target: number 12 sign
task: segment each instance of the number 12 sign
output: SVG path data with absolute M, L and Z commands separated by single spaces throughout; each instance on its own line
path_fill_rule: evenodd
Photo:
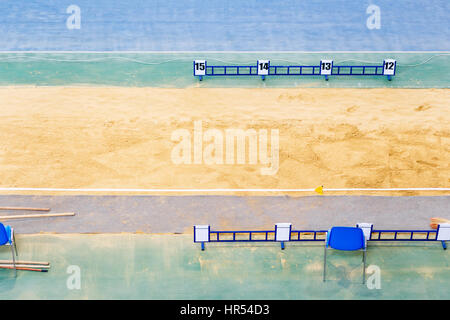
M 385 59 L 383 63 L 383 75 L 391 76 L 395 75 L 396 65 L 396 60 L 390 59 Z

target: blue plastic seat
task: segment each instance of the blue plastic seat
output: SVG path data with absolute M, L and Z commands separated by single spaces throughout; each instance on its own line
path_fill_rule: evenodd
M 8 246 L 8 244 L 11 248 L 13 263 L 15 273 L 15 277 L 17 274 L 15 258 L 15 254 L 17 257 L 17 249 L 13 229 L 9 226 L 4 226 L 1 222 L 0 224 L 0 246 Z
M 329 248 L 337 250 L 346 251 L 352 251 L 363 250 L 363 283 L 365 283 L 365 275 L 366 253 L 366 240 L 362 229 L 357 227 L 332 227 L 327 233 L 324 254 L 324 266 L 323 281 L 327 280 L 326 279 L 326 265 L 327 251 Z

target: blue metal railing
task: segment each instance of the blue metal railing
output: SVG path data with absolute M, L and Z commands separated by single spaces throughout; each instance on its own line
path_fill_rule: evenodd
M 354 76 L 361 75 L 376 75 L 383 76 L 383 65 L 379 66 L 333 66 L 331 74 L 334 75 L 343 75 L 347 76 L 356 75 Z
M 207 66 L 206 69 L 206 76 L 257 76 L 257 67 L 255 66 Z
M 282 249 L 284 246 L 284 241 L 325 241 L 327 230 L 289 230 L 289 240 L 279 241 L 276 239 L 277 235 L 277 230 L 250 230 L 228 231 L 215 231 L 208 229 L 208 240 L 202 241 L 195 238 L 195 228 L 194 226 L 194 243 L 202 243 L 202 249 L 204 249 L 204 242 L 281 242 Z M 438 240 L 438 230 L 382 230 L 370 229 L 370 236 L 366 241 L 441 241 L 444 249 L 446 249 L 445 241 Z
M 210 242 L 238 242 L 259 241 L 275 241 L 275 231 L 262 230 L 260 231 L 210 231 Z M 254 235 L 264 235 L 262 239 L 256 239 Z M 273 238 L 269 236 L 269 234 L 273 235 Z M 228 238 L 223 238 L 224 234 Z M 222 238 L 219 236 L 222 235 Z
M 320 70 L 320 66 L 269 66 L 269 75 L 280 76 L 319 76 L 321 75 Z
M 275 230 L 262 230 L 216 231 L 210 230 L 210 242 L 239 242 L 262 241 L 275 241 Z M 437 234 L 437 230 L 373 230 L 368 241 L 436 241 Z M 292 230 L 290 234 L 290 241 L 324 241 L 325 239 L 326 230 Z M 408 237 L 399 237 L 399 235 L 408 235 Z
M 276 231 L 274 230 L 267 230 L 225 231 L 215 231 L 211 230 L 209 234 L 210 238 L 209 242 L 242 242 L 265 241 L 276 241 L 275 237 Z M 292 230 L 290 234 L 290 241 L 324 241 L 326 232 L 328 232 L 324 230 Z M 320 235 L 324 235 L 321 239 Z M 202 242 L 200 241 L 193 241 L 196 242 Z
M 395 73 L 396 66 L 395 61 L 390 70 L 394 74 L 384 74 L 385 63 L 378 65 L 372 65 L 352 66 L 348 65 L 342 66 L 338 66 L 330 64 L 329 74 L 327 74 L 321 70 L 322 64 L 316 65 L 294 65 L 290 66 L 282 65 L 272 65 L 268 64 L 267 69 L 267 74 L 260 74 L 258 71 L 258 65 L 240 65 L 223 66 L 225 65 L 214 66 L 208 65 L 206 61 L 202 62 L 201 70 L 200 68 L 194 60 L 194 70 L 193 74 L 202 80 L 204 76 L 261 76 L 264 81 L 266 76 L 324 76 L 327 81 L 329 76 L 387 76 L 388 80 L 391 80 Z
M 326 230 L 316 230 L 318 231 L 312 230 L 292 230 L 290 235 L 291 239 L 290 241 L 323 241 L 325 240 Z M 317 236 L 319 235 L 323 235 L 323 238 Z M 296 233 L 297 237 L 294 236 Z
M 437 230 L 372 230 L 369 241 L 436 241 L 437 235 Z M 425 238 L 419 238 L 415 237 L 415 234 L 427 235 Z M 398 236 L 399 234 L 408 235 L 409 233 L 409 237 L 399 238 Z M 390 237 L 383 237 L 383 234 L 388 234 L 393 236 Z M 434 234 L 434 237 L 430 237 L 430 234 Z M 374 234 L 378 236 L 374 237 Z

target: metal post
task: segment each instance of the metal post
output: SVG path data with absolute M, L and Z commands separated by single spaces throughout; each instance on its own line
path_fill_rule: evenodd
M 283 240 L 281 243 L 281 249 L 284 250 L 285 248 Z
M 366 249 L 364 249 L 363 254 L 363 284 L 365 284 L 365 280 L 366 266 Z
M 440 242 L 442 243 L 442 246 L 445 251 L 447 248 L 446 242 L 444 241 Z
M 11 245 L 11 249 L 13 261 L 14 271 L 15 278 L 17 275 L 16 264 L 15 260 L 14 249 L 12 244 Z
M 205 250 L 205 246 L 204 242 L 201 242 L 201 250 L 204 251 Z
M 327 247 L 325 244 L 324 251 L 324 263 L 323 278 L 323 282 L 325 282 L 326 276 L 326 267 L 327 251 Z
M 18 256 L 18 253 L 16 243 L 14 231 L 12 229 L 12 233 L 13 237 L 12 235 L 14 248 L 15 250 L 16 256 Z

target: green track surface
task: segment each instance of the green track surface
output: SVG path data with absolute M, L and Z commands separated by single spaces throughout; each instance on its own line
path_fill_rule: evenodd
M 369 289 L 361 283 L 362 270 L 361 253 L 330 251 L 328 262 L 328 282 L 322 283 L 323 253 L 323 243 L 305 244 L 288 244 L 283 252 L 277 243 L 258 245 L 245 243 L 208 245 L 203 253 L 197 244 L 193 243 L 191 235 L 102 234 L 94 235 L 72 235 L 43 234 L 39 235 L 18 235 L 17 240 L 20 260 L 49 261 L 52 267 L 48 273 L 18 271 L 17 279 L 11 270 L 0 270 L 0 299 L 450 299 L 450 250 L 444 251 L 439 243 L 371 243 L 368 250 L 367 265 L 378 265 L 381 271 L 381 289 Z M 78 265 L 81 271 L 81 289 L 68 290 L 66 283 L 69 276 L 66 269 L 71 265 Z M 9 247 L 1 247 L 0 259 L 10 259 Z
M 373 88 L 383 87 L 402 88 L 450 88 L 450 53 L 205 53 L 58 53 L 0 53 L 0 86 L 34 85 L 41 86 L 111 86 L 185 88 L 190 87 L 239 87 L 243 88 L 268 87 L 322 87 Z M 381 65 L 385 58 L 393 58 L 397 60 L 397 74 L 391 82 L 382 76 L 335 76 L 326 81 L 320 76 L 290 77 L 269 77 L 264 82 L 258 77 L 209 77 L 200 83 L 193 75 L 193 59 L 206 59 L 209 65 L 256 65 L 256 59 L 270 59 L 272 65 L 318 65 L 321 59 L 333 59 L 335 65 Z

